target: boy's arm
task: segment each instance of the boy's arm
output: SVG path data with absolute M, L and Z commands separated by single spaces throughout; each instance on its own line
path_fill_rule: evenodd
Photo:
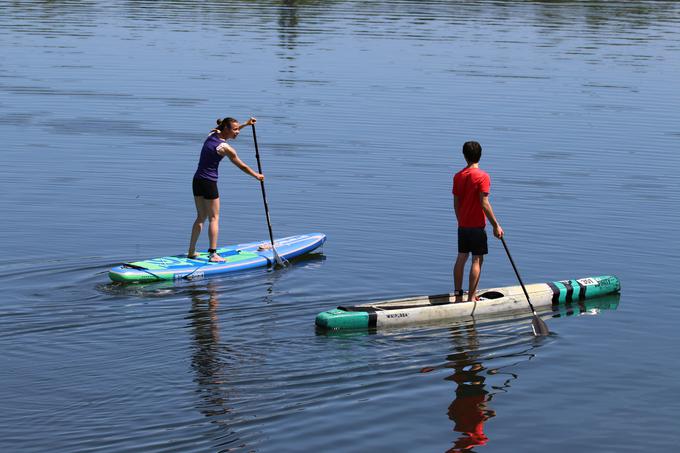
M 453 204 L 454 210 L 456 217 L 457 221 L 459 221 L 459 200 L 457 196 L 455 194 L 453 197 Z
M 504 232 L 497 220 L 495 216 L 491 205 L 488 198 L 488 193 L 480 192 L 480 198 L 482 209 L 487 218 L 493 227 L 493 232 L 494 236 L 500 239 L 503 236 Z

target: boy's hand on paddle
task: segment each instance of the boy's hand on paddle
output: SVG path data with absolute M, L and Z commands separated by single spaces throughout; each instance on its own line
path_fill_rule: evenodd
M 497 226 L 493 228 L 493 233 L 495 237 L 499 239 L 503 237 L 504 233 L 504 232 L 500 225 L 497 225 Z
M 263 174 L 257 173 L 254 176 L 257 180 L 261 182 L 264 181 L 265 178 Z

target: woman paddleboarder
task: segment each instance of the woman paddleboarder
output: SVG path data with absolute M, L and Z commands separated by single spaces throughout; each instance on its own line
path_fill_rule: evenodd
M 221 262 L 225 260 L 216 253 L 219 228 L 219 216 L 220 202 L 217 184 L 219 162 L 226 156 L 236 166 L 259 181 L 264 181 L 264 175 L 254 171 L 238 157 L 235 149 L 226 142 L 236 138 L 243 127 L 252 126 L 257 120 L 252 117 L 243 124 L 232 118 L 217 119 L 217 127 L 210 132 L 203 145 L 197 169 L 194 175 L 192 185 L 197 215 L 193 224 L 187 258 L 197 258 L 196 245 L 206 219 L 209 221 L 209 261 L 214 262 Z

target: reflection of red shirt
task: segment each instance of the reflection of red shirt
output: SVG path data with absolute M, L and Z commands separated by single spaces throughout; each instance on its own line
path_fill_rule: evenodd
M 454 430 L 462 434 L 455 442 L 451 452 L 471 449 L 476 446 L 483 446 L 488 442 L 488 438 L 484 432 L 484 423 L 489 417 L 485 409 L 485 404 L 487 400 L 487 393 L 484 389 L 483 379 L 480 383 L 462 383 L 466 378 L 467 373 L 457 376 L 458 372 L 452 379 L 459 383 L 456 393 L 456 398 L 449 407 L 448 412 L 449 418 L 455 422 Z
M 485 403 L 485 393 L 461 397 L 457 397 L 449 407 L 449 417 L 455 421 L 455 425 L 454 430 L 463 433 L 468 433 L 483 434 L 483 423 L 487 418 L 480 406 Z
M 488 194 L 490 191 L 490 178 L 488 174 L 479 168 L 466 168 L 455 174 L 453 181 L 453 187 L 452 191 L 454 196 L 458 197 L 458 226 L 465 228 L 484 228 L 486 224 L 486 220 L 481 206 L 480 193 L 484 193 Z

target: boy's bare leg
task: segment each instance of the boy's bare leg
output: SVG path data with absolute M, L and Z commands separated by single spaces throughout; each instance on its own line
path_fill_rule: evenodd
M 483 255 L 473 255 L 469 277 L 468 301 L 472 301 L 476 300 L 475 296 L 477 288 L 480 278 L 483 261 L 484 258 Z
M 454 267 L 453 271 L 454 281 L 454 286 L 455 290 L 462 290 L 462 284 L 464 273 L 465 267 L 469 254 L 467 253 L 458 253 L 456 261 Z M 456 295 L 455 302 L 463 302 L 462 295 Z

